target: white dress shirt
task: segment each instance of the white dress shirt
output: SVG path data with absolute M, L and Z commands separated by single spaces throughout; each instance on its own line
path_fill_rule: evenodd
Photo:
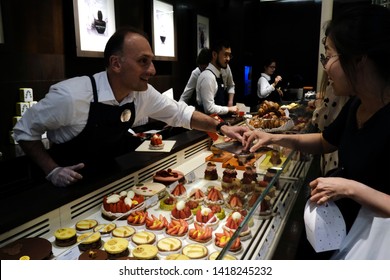
M 198 78 L 202 71 L 201 71 L 199 67 L 197 67 L 197 68 L 193 70 L 189 79 L 181 96 L 180 97 L 179 101 L 183 101 L 187 103 L 190 101 L 191 97 L 196 89 L 196 86 Z M 229 64 L 226 69 L 221 69 L 220 71 L 224 84 L 226 90 L 228 94 L 235 94 L 235 84 L 234 82 L 232 73 Z
M 218 84 L 215 77 L 220 77 L 221 73 L 213 64 L 209 63 L 208 67 L 201 73 L 198 79 L 196 88 L 197 100 L 198 105 L 202 105 L 206 114 L 214 114 L 212 113 L 223 115 L 228 113 L 228 107 L 224 106 L 216 105 L 214 101 L 215 96 L 218 90 Z
M 194 91 L 196 88 L 196 86 L 198 78 L 201 73 L 201 71 L 199 67 L 195 67 L 197 68 L 193 70 L 188 81 L 182 94 L 180 97 L 179 101 L 183 101 L 187 103 L 190 101 L 192 94 L 193 96 Z
M 264 73 L 261 73 L 261 75 L 258 81 L 257 88 L 257 94 L 259 98 L 266 98 L 269 94 L 275 90 L 275 89 L 269 82 L 271 79 L 272 78 L 268 75 Z
M 16 141 L 23 140 L 31 141 L 36 140 L 41 140 L 41 137 L 46 131 L 48 139 L 54 143 L 64 143 L 76 137 L 84 128 L 88 119 L 90 104 L 93 99 L 93 92 L 90 78 L 86 76 L 73 78 L 63 81 L 51 86 L 46 96 L 35 105 L 27 110 L 20 120 L 16 124 L 14 128 L 14 137 Z M 134 123 L 138 122 L 146 117 L 150 117 L 164 122 L 171 126 L 191 129 L 190 123 L 193 112 L 195 108 L 182 102 L 178 102 L 162 95 L 153 86 L 149 85 L 147 91 L 137 92 L 130 92 L 128 96 L 120 103 L 117 102 L 109 84 L 106 71 L 94 74 L 96 82 L 99 102 L 114 106 L 120 106 L 134 101 L 136 115 Z

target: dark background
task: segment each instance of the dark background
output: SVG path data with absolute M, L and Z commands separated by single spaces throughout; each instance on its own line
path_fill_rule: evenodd
M 177 61 L 155 61 L 157 74 L 150 82 L 161 92 L 173 87 L 175 100 L 179 98 L 192 70 L 196 67 L 195 62 L 197 53 L 196 28 L 196 18 L 198 14 L 209 18 L 210 26 L 210 40 L 220 37 L 228 39 L 231 43 L 234 58 L 230 63 L 236 85 L 236 102 L 246 102 L 244 95 L 244 65 L 253 66 L 252 79 L 252 92 L 256 95 L 256 84 L 261 71 L 261 59 L 270 56 L 277 60 L 277 73 L 282 75 L 285 83 L 296 76 L 301 77 L 303 85 L 315 87 L 317 76 L 321 5 L 320 1 L 278 2 L 261 2 L 257 0 L 245 1 L 233 0 L 163 0 L 174 5 L 177 46 Z M 104 70 L 103 58 L 95 58 L 77 57 L 76 52 L 75 31 L 72 0 L 0 0 L 2 14 L 5 44 L 0 44 L 0 150 L 3 154 L 2 160 L 8 157 L 8 151 L 13 149 L 9 139 L 9 133 L 12 129 L 12 117 L 16 114 L 15 103 L 19 101 L 18 88 L 23 87 L 33 87 L 35 100 L 40 100 L 46 93 L 50 85 L 70 77 L 95 73 Z M 151 36 L 151 0 L 115 0 L 116 26 L 133 25 L 144 30 Z M 335 1 L 334 8 L 335 12 L 345 6 L 360 3 L 370 3 L 370 1 Z

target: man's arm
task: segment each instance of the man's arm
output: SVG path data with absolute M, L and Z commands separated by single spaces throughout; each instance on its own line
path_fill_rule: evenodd
M 18 142 L 25 153 L 28 156 L 43 170 L 46 175 L 50 173 L 54 168 L 58 167 L 58 165 L 52 158 L 46 150 L 41 140 L 35 141 L 23 141 L 21 140 Z

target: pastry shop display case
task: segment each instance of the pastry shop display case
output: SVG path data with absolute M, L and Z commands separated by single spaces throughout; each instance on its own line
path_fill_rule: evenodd
M 197 259 L 271 259 L 275 249 L 311 163 L 311 158 L 290 150 L 286 150 L 276 147 L 261 152 L 250 159 L 250 165 L 245 166 L 234 154 L 224 153 L 223 160 L 215 158 L 216 154 L 210 150 L 210 139 L 206 138 L 181 150 L 169 153 L 164 158 L 104 186 L 59 208 L 1 235 L 2 249 L 13 244 L 22 238 L 39 237 L 48 240 L 52 245 L 52 254 L 50 259 L 77 259 L 88 250 L 103 250 L 111 244 L 117 243 L 116 238 L 125 238 L 128 251 L 113 249 L 121 258 L 134 258 L 134 253 L 146 249 L 139 245 L 153 245 L 159 249 L 152 259 L 164 259 L 171 255 L 182 257 L 183 252 L 191 252 L 190 258 Z M 162 170 L 176 170 L 183 174 L 182 178 L 170 184 L 165 184 L 153 182 L 153 175 Z M 71 245 L 65 242 L 58 243 L 58 231 L 74 232 L 68 229 L 76 229 L 76 241 Z M 97 254 L 91 251 L 90 257 L 107 254 Z M 206 175 L 206 171 L 214 173 L 213 177 Z M 149 193 L 140 199 L 143 191 Z M 278 157 L 273 154 L 274 150 L 279 152 Z M 123 201 L 132 206 L 126 208 Z M 99 233 L 96 237 L 95 231 Z

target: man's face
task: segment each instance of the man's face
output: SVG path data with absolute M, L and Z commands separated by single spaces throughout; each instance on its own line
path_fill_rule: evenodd
M 125 86 L 128 90 L 135 91 L 142 91 L 146 90 L 149 78 L 155 75 L 156 71 L 153 63 L 154 55 L 151 49 L 149 42 L 142 36 L 138 34 L 128 34 L 125 38 L 123 48 L 123 54 L 120 58 L 120 71 L 122 86 Z
M 218 53 L 216 56 L 216 61 L 215 63 L 218 68 L 226 69 L 228 64 L 229 63 L 232 56 L 231 48 L 225 48 L 223 47 Z

